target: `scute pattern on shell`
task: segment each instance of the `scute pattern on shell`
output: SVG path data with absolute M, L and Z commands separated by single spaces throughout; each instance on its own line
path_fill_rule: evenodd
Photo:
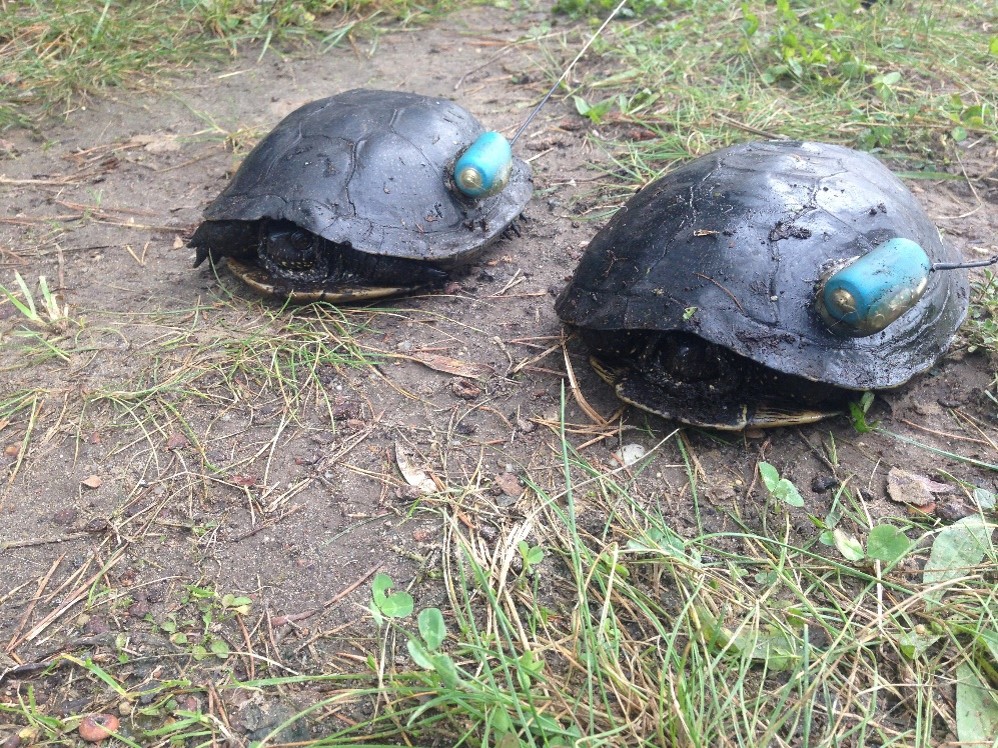
M 932 272 L 922 301 L 883 331 L 862 339 L 829 332 L 813 307 L 814 292 L 823 271 L 833 263 L 861 255 L 891 237 L 900 236 L 919 242 L 934 263 L 960 261 L 955 251 L 943 245 L 936 228 L 903 183 L 871 155 L 832 145 L 807 142 L 771 141 L 734 146 L 694 160 L 644 188 L 628 201 L 589 245 L 571 281 L 556 303 L 562 321 L 585 329 L 606 331 L 635 330 L 689 332 L 778 371 L 853 390 L 891 388 L 930 367 L 947 349 L 967 310 L 968 286 L 965 271 Z
M 354 249 L 372 254 L 426 260 L 446 267 L 495 240 L 520 213 L 532 194 L 529 165 L 515 158 L 510 183 L 500 194 L 477 202 L 463 197 L 448 187 L 448 171 L 457 156 L 485 130 L 476 118 L 452 101 L 403 92 L 356 89 L 304 105 L 288 116 L 250 152 L 226 188 L 205 210 L 205 221 L 191 239 L 190 245 L 201 248 L 210 240 L 217 245 L 227 244 L 217 229 L 226 222 L 255 222 L 265 218 L 288 220 L 330 241 L 350 244 Z M 212 246 L 212 256 L 238 253 L 233 248 Z

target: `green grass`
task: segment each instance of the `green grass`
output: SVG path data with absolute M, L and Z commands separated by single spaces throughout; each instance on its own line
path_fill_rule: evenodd
M 288 0 L 260 3 L 243 0 L 168 0 L 81 2 L 74 0 L 30 0 L 0 3 L 0 131 L 14 125 L 31 125 L 41 116 L 84 106 L 88 98 L 112 87 L 145 88 L 196 63 L 236 54 L 251 42 L 264 45 L 257 52 L 262 56 L 271 42 L 287 44 L 314 43 L 330 47 L 363 25 L 369 28 L 375 20 L 407 21 L 424 13 L 423 7 L 407 0 L 310 0 L 301 3 Z
M 847 557 L 814 540 L 802 545 L 791 540 L 789 506 L 760 488 L 745 499 L 769 503 L 766 533 L 741 528 L 737 501 L 729 508 L 732 532 L 681 536 L 629 472 L 599 469 L 573 450 L 561 433 L 564 490 L 554 495 L 532 484 L 533 509 L 487 540 L 459 518 L 461 498 L 471 499 L 476 488 L 455 486 L 424 498 L 422 509 L 443 519 L 442 579 L 448 604 L 417 610 L 412 597 L 382 574 L 373 581 L 368 615 L 378 633 L 367 645 L 366 673 L 285 674 L 257 655 L 257 678 L 213 684 L 221 693 L 236 690 L 309 705 L 272 728 L 261 744 L 282 743 L 296 722 L 304 719 L 318 735 L 304 745 L 605 746 L 936 746 L 954 723 L 961 741 L 989 740 L 998 721 L 998 703 L 991 689 L 998 674 L 998 599 L 992 578 L 998 559 L 990 525 L 976 515 L 944 528 L 926 519 L 897 520 L 890 528 L 901 544 L 874 541 L 881 533 L 866 520 L 862 496 L 840 491 L 841 512 L 816 522 L 855 540 Z M 174 678 L 143 680 L 115 673 L 130 661 L 125 646 L 118 665 L 62 656 L 58 663 L 137 708 L 122 730 L 134 744 L 146 745 L 155 738 L 208 746 L 226 727 L 204 704 L 205 685 Z M 189 658 L 219 662 L 253 655 L 234 651 L 239 616 L 251 620 L 250 600 L 190 585 L 183 609 L 152 626 Z M 78 718 L 54 719 L 29 700 L 0 707 L 38 736 L 54 740 L 75 728 Z M 695 506 L 697 485 L 690 449 L 673 433 L 657 447 L 686 455 Z M 499 523 L 503 512 L 477 496 L 476 523 Z M 113 595 L 93 595 L 92 610 L 108 604 Z M 199 708 L 182 705 L 189 694 L 200 694 Z
M 445 614 L 426 608 L 416 616 L 411 596 L 376 585 L 371 610 L 382 631 L 381 646 L 368 657 L 375 685 L 343 689 L 302 716 L 311 719 L 332 705 L 368 700 L 377 706 L 374 718 L 339 728 L 334 718 L 314 745 L 440 744 L 478 746 L 712 746 L 935 745 L 941 724 L 952 719 L 953 702 L 943 695 L 957 683 L 957 710 L 980 698 L 981 714 L 958 721 L 963 741 L 983 736 L 998 717 L 998 704 L 988 690 L 995 672 L 998 600 L 989 578 L 998 557 L 981 518 L 974 516 L 943 531 L 918 521 L 901 521 L 891 530 L 904 541 L 888 552 L 872 538 L 883 535 L 850 509 L 834 521 L 867 550 L 849 561 L 816 543 L 803 546 L 790 542 L 785 506 L 773 506 L 776 523 L 765 536 L 745 530 L 682 538 L 625 472 L 608 473 L 588 463 L 563 441 L 564 492 L 553 496 L 534 485 L 535 510 L 487 543 L 459 522 L 448 499 L 427 502 L 446 519 L 443 568 L 448 600 Z M 579 514 L 595 512 L 605 520 L 599 532 L 581 530 Z M 260 681 L 242 686 L 271 688 L 311 682 L 307 677 Z M 397 651 L 409 648 L 410 667 L 399 667 Z M 918 558 L 927 567 L 924 573 L 910 571 Z
M 686 1 L 661 4 L 660 12 L 642 14 L 640 21 L 622 25 L 601 44 L 599 64 L 604 75 L 590 79 L 576 91 L 581 111 L 604 125 L 600 129 L 617 161 L 618 176 L 630 183 L 645 183 L 669 164 L 741 140 L 768 136 L 829 141 L 909 159 L 912 170 L 955 161 L 957 146 L 983 139 L 998 142 L 998 37 L 994 32 L 994 4 L 980 0 L 957 4 L 920 1 L 876 3 L 866 11 L 854 0 L 818 4 L 788 1 L 731 3 Z M 646 137 L 633 138 L 634 125 L 645 130 Z
M 992 355 L 998 354 L 998 277 L 991 269 L 983 271 L 981 278 L 973 284 L 973 295 L 968 313 L 968 321 L 964 329 L 966 343 L 971 352 L 978 350 L 988 351 Z
M 40 376 L 45 367 L 62 370 L 81 368 L 80 378 L 87 386 L 65 390 L 29 386 L 7 394 L 0 404 L 0 421 L 22 434 L 17 466 L 28 456 L 43 403 L 50 419 L 57 414 L 72 413 L 76 438 L 81 441 L 99 425 L 137 429 L 153 455 L 171 440 L 183 437 L 204 457 L 229 411 L 252 405 L 255 409 L 282 414 L 273 441 L 290 422 L 309 428 L 335 426 L 333 384 L 345 369 L 373 366 L 391 356 L 363 345 L 358 339 L 378 316 L 376 311 L 342 310 L 327 304 L 280 309 L 260 300 L 230 317 L 225 301 L 184 309 L 144 313 L 114 313 L 102 310 L 70 310 L 42 279 L 37 293 L 17 274 L 18 288 L 0 287 L 0 299 L 14 307 L 18 316 L 3 344 L 17 354 L 3 374 L 14 379 L 28 370 Z M 128 341 L 129 358 L 119 359 L 122 341 Z M 207 423 L 202 415 L 209 410 L 216 415 Z M 202 328 L 205 316 L 212 317 L 212 325 Z M 85 372 L 99 370 L 92 378 Z

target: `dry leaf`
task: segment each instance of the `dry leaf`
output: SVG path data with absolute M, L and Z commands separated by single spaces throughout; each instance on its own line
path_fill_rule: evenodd
M 411 458 L 400 444 L 396 443 L 394 447 L 396 462 L 403 477 L 408 484 L 423 493 L 428 494 L 437 492 L 438 488 L 435 482 L 426 471 L 416 467 L 413 463 Z
M 92 489 L 96 489 L 102 486 L 103 481 L 99 476 L 95 475 L 91 475 L 81 481 L 82 485 L 88 488 Z
M 474 379 L 486 376 L 491 372 L 490 368 L 482 364 L 464 361 L 442 355 L 420 352 L 416 352 L 412 355 L 412 359 L 434 370 L 450 374 Z
M 919 507 L 923 507 L 934 502 L 933 494 L 950 493 L 954 490 L 950 485 L 934 481 L 928 478 L 905 471 L 895 467 L 889 471 L 887 481 L 887 491 L 890 498 L 894 501 Z

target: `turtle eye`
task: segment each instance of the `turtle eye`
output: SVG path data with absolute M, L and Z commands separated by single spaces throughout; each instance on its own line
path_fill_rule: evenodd
M 309 232 L 298 230 L 293 232 L 290 237 L 290 242 L 295 250 L 301 252 L 308 252 L 312 247 L 312 236 Z
M 696 336 L 682 333 L 673 333 L 662 340 L 658 349 L 659 363 L 675 380 L 687 382 L 697 382 L 717 379 L 721 373 L 721 358 L 719 354 L 718 347 Z
M 509 179 L 512 167 L 512 154 L 509 142 L 498 132 L 490 131 L 482 134 L 461 154 L 454 166 L 453 179 L 458 190 L 463 194 L 470 197 L 485 197 L 493 195 L 504 189 Z
M 818 288 L 816 303 L 819 313 L 833 331 L 856 337 L 868 336 L 881 331 L 916 304 L 926 289 L 931 263 L 925 252 L 915 241 L 894 237 L 830 275 Z

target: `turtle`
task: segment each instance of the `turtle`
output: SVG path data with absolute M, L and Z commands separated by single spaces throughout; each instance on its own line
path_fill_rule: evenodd
M 505 233 L 522 212 L 532 193 L 531 167 L 511 154 L 510 146 L 500 134 L 486 130 L 472 114 L 450 100 L 406 92 L 356 89 L 305 104 L 288 115 L 249 153 L 224 189 L 204 210 L 204 219 L 187 243 L 196 250 L 195 268 L 209 258 L 213 265 L 223 257 L 232 273 L 261 293 L 300 302 L 318 301 L 347 302 L 411 292 L 444 280 L 452 268 L 469 262 L 482 250 Z
M 623 401 L 681 423 L 724 430 L 811 423 L 843 411 L 861 392 L 893 389 L 934 365 L 948 348 L 968 309 L 968 279 L 956 251 L 943 243 L 936 227 L 902 181 L 872 155 L 830 143 L 772 140 L 738 144 L 692 160 L 636 192 L 593 238 L 554 307 L 561 321 L 579 330 L 594 367 Z

